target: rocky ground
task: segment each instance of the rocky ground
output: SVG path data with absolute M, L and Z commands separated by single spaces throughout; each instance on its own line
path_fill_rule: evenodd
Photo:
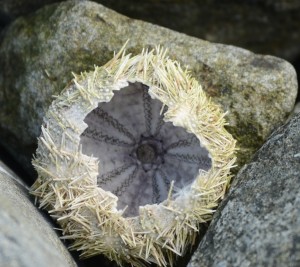
M 234 43 L 234 33 L 234 15 L 225 25 L 222 33 L 210 27 L 221 27 L 228 10 L 215 9 L 210 22 L 204 21 L 208 30 L 205 36 L 202 27 L 195 27 L 194 34 L 191 27 L 182 25 L 188 21 L 192 24 L 202 14 L 195 8 L 199 5 L 192 1 L 182 9 L 179 0 L 169 12 L 173 14 L 182 10 L 184 20 L 165 25 L 162 16 L 152 10 L 153 16 L 146 16 L 146 10 L 154 7 L 161 12 L 166 9 L 162 1 L 151 1 L 147 4 L 123 6 L 120 1 L 104 2 L 117 10 L 123 10 L 142 19 L 151 21 L 154 17 L 165 26 L 199 36 L 211 41 L 220 41 L 224 44 L 206 41 L 142 21 L 128 18 L 97 3 L 86 1 L 65 1 L 46 6 L 50 1 L 30 5 L 25 1 L 3 1 L 0 5 L 1 12 L 0 65 L 0 141 L 2 162 L 0 168 L 0 210 L 0 266 L 83 266 L 92 267 L 101 262 L 104 267 L 114 265 L 101 257 L 83 261 L 78 260 L 78 255 L 69 253 L 66 249 L 66 244 L 60 241 L 48 218 L 35 208 L 33 200 L 28 194 L 28 188 L 37 176 L 31 165 L 31 159 L 37 144 L 36 139 L 39 135 L 43 117 L 54 96 L 59 94 L 72 78 L 72 72 L 78 73 L 85 70 L 91 70 L 94 65 L 102 65 L 129 39 L 127 49 L 134 54 L 139 53 L 143 47 L 153 47 L 159 44 L 168 49 L 170 57 L 177 60 L 184 66 L 188 66 L 193 76 L 199 80 L 207 94 L 227 112 L 228 130 L 236 139 L 239 148 L 237 174 L 227 195 L 221 204 L 207 232 L 201 241 L 188 266 L 300 266 L 300 260 L 300 213 L 298 205 L 300 195 L 298 188 L 300 173 L 300 113 L 291 115 L 294 108 L 298 88 L 296 72 L 293 66 L 285 60 L 278 57 L 258 54 L 226 43 Z M 267 9 L 259 22 L 252 24 L 258 28 L 267 21 L 288 14 L 292 17 L 280 25 L 274 24 L 278 30 L 275 34 L 262 32 L 263 38 L 254 30 L 250 35 L 247 23 L 241 24 L 235 34 L 240 41 L 235 43 L 258 52 L 272 54 L 296 62 L 300 32 L 295 31 L 293 16 L 300 8 L 297 1 L 266 1 L 264 5 L 259 2 L 251 7 L 264 12 L 262 5 Z M 235 7 L 235 21 L 241 21 L 244 13 L 235 1 L 229 1 L 228 6 Z M 291 29 L 289 38 L 285 37 L 288 32 L 287 28 Z M 248 22 L 255 19 L 249 15 Z M 191 14 L 190 22 L 186 14 Z M 205 10 L 211 10 L 207 4 Z

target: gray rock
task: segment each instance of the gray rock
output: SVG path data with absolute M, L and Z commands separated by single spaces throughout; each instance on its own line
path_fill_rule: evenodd
M 59 239 L 52 227 L 39 212 L 29 199 L 26 186 L 21 182 L 17 176 L 0 161 L 0 251 L 0 266 L 7 267 L 31 267 L 35 266 L 46 267 L 76 267 L 77 265 L 72 258 L 66 248 Z
M 293 117 L 289 123 L 276 130 L 254 157 L 252 162 L 242 168 L 236 177 L 229 193 L 219 208 L 205 236 L 188 266 L 193 267 L 219 267 L 223 266 L 238 267 L 254 266 L 259 267 L 279 267 L 284 266 L 293 267 L 300 266 L 300 136 L 300 113 Z
M 134 0 L 119 1 L 117 0 L 95 0 L 95 1 L 132 18 L 139 19 L 153 23 L 184 33 L 213 42 L 231 44 L 245 48 L 259 53 L 276 55 L 291 61 L 297 60 L 299 53 L 300 30 L 298 26 L 300 22 L 300 2 L 297 0 L 266 0 L 244 1 L 235 0 L 227 1 L 206 1 L 192 0 L 186 1 L 170 0 L 166 1 L 162 0 L 150 0 L 146 1 Z M 11 20 L 21 15 L 25 15 L 31 13 L 47 4 L 59 1 L 56 0 L 0 0 L 0 30 L 1 28 L 1 18 L 3 23 L 7 23 Z
M 5 67 L 0 72 L 0 139 L 2 144 L 27 170 L 31 170 L 30 158 L 36 147 L 36 138 L 39 134 L 43 117 L 54 96 L 59 94 L 72 78 L 71 72 L 78 73 L 85 70 L 91 70 L 95 64 L 102 65 L 130 38 L 127 50 L 135 54 L 140 52 L 143 47 L 153 47 L 160 44 L 169 50 L 170 57 L 179 61 L 184 65 L 188 65 L 192 74 L 200 80 L 206 92 L 228 112 L 227 119 L 229 123 L 228 129 L 238 141 L 239 148 L 239 166 L 246 162 L 271 132 L 284 121 L 293 108 L 297 91 L 296 75 L 292 66 L 284 60 L 270 56 L 257 55 L 236 47 L 211 43 L 144 22 L 130 19 L 93 2 L 85 1 L 67 1 L 62 3 L 45 7 L 29 17 L 17 19 L 8 29 L 0 47 L 0 65 Z
M 293 61 L 298 60 L 299 54 L 300 31 L 298 26 L 300 22 L 300 2 L 297 0 L 264 0 L 246 1 L 232 0 L 228 1 L 206 0 L 202 1 L 196 0 L 183 1 L 173 0 L 150 0 L 146 1 L 132 0 L 123 1 L 101 0 L 96 1 L 123 14 L 133 18 L 142 20 L 153 23 L 184 33 L 213 42 L 231 44 L 245 48 L 258 53 L 275 55 Z

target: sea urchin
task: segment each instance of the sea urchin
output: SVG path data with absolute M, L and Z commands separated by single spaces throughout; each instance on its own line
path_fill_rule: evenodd
M 45 116 L 37 151 L 33 163 L 38 173 L 38 178 L 32 188 L 32 192 L 40 202 L 40 207 L 46 208 L 59 223 L 63 231 L 63 238 L 73 240 L 71 248 L 81 251 L 84 258 L 102 253 L 119 263 L 128 262 L 135 266 L 140 266 L 147 262 L 165 266 L 174 262 L 174 255 L 183 255 L 188 245 L 193 243 L 200 223 L 210 220 L 215 207 L 223 196 L 231 176 L 230 169 L 235 161 L 235 141 L 225 129 L 224 115 L 217 106 L 208 99 L 197 81 L 175 61 L 170 60 L 166 55 L 166 51 L 159 48 L 151 51 L 143 50 L 141 54 L 134 56 L 126 55 L 123 48 L 108 63 L 101 67 L 95 67 L 94 71 L 76 75 L 72 82 L 53 102 Z

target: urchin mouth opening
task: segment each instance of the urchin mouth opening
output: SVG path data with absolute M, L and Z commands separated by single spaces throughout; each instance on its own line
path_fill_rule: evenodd
M 138 161 L 142 164 L 149 164 L 156 161 L 157 157 L 158 157 L 157 148 L 154 146 L 150 144 L 140 144 L 136 150 L 136 157 Z
M 144 136 L 143 133 L 140 137 L 139 142 L 134 146 L 131 154 L 130 155 L 144 171 L 145 172 L 147 172 L 151 170 L 157 170 L 163 163 L 164 165 L 164 156 L 165 152 L 163 146 L 163 141 L 155 136 L 152 135 L 148 136 Z
M 84 120 L 88 126 L 80 137 L 83 153 L 89 156 L 93 155 L 99 159 L 99 174 L 97 178 L 98 186 L 105 190 L 114 193 L 118 198 L 118 210 L 127 207 L 124 213 L 125 217 L 133 217 L 138 215 L 140 206 L 159 203 L 167 199 L 171 184 L 174 180 L 174 189 L 179 190 L 191 184 L 197 176 L 200 169 L 206 171 L 211 168 L 211 161 L 208 151 L 200 145 L 198 138 L 193 134 L 187 132 L 184 128 L 175 126 L 170 122 L 164 122 L 164 114 L 168 109 L 159 100 L 150 98 L 147 85 L 139 83 L 130 83 L 129 86 L 115 92 L 111 101 L 106 103 L 99 103 L 98 107 L 88 114 Z

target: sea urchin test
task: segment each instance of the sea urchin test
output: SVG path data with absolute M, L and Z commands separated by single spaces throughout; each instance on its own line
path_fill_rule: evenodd
M 89 114 L 84 120 L 88 125 L 81 137 L 82 150 L 83 154 L 96 156 L 100 162 L 98 180 L 97 184 L 103 189 L 111 192 L 118 197 L 117 209 L 124 209 L 124 216 L 138 216 L 139 207 L 162 202 L 167 199 L 168 193 L 175 194 L 192 183 L 199 173 L 199 169 L 207 171 L 212 165 L 207 150 L 201 147 L 199 141 L 194 134 L 188 133 L 184 128 L 175 126 L 170 122 L 164 122 L 163 120 L 166 109 L 159 100 L 150 98 L 147 86 L 138 83 L 134 83 L 116 92 L 110 102 L 101 104 Z M 173 181 L 172 189 L 170 186 Z
M 136 266 L 142 266 L 146 263 L 155 263 L 161 266 L 172 265 L 176 256 L 182 256 L 188 246 L 193 244 L 201 223 L 209 221 L 218 203 L 224 195 L 231 176 L 230 170 L 235 161 L 235 140 L 224 128 L 225 123 L 224 115 L 219 108 L 207 98 L 199 83 L 180 67 L 179 63 L 168 58 L 164 50 L 157 48 L 151 51 L 144 50 L 137 56 L 126 55 L 123 48 L 109 62 L 93 71 L 76 75 L 70 85 L 54 100 L 45 117 L 38 143 L 38 147 L 33 163 L 38 173 L 38 178 L 32 187 L 32 192 L 37 198 L 42 208 L 46 208 L 62 228 L 63 238 L 72 240 L 71 248 L 81 252 L 82 257 L 89 257 L 99 254 L 103 254 L 120 264 L 126 262 Z

